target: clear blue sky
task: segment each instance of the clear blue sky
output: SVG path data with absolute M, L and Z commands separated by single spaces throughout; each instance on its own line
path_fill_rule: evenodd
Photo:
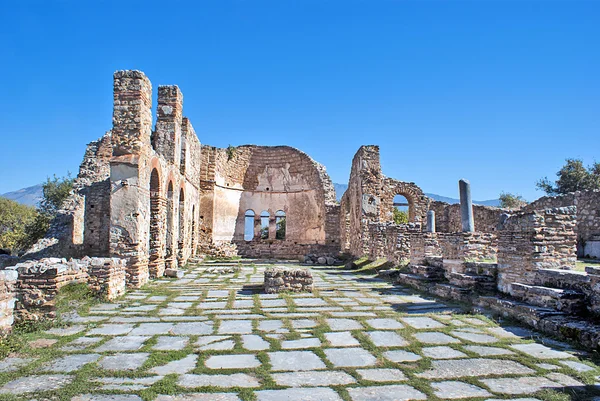
M 352 156 L 361 144 L 380 144 L 384 174 L 398 179 L 416 182 L 427 192 L 456 197 L 458 178 L 470 178 L 474 199 L 494 199 L 502 190 L 520 193 L 530 200 L 543 195 L 534 188 L 539 177 L 554 175 L 567 157 L 579 157 L 588 165 L 597 158 L 600 141 L 600 1 L 472 1 L 256 1 L 139 2 L 37 1 L 4 1 L 0 15 L 2 45 L 0 113 L 1 119 L 0 193 L 39 183 L 52 174 L 76 173 L 86 145 L 111 128 L 112 72 L 122 69 L 139 69 L 146 73 L 154 84 L 178 84 L 184 95 L 184 114 L 190 117 L 202 143 L 223 147 L 232 144 L 290 145 L 301 149 L 326 166 L 334 182 L 347 183 Z

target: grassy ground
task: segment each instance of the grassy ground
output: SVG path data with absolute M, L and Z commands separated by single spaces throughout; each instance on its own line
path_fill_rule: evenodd
M 586 266 L 591 266 L 600 267 L 600 260 L 594 259 L 578 259 L 576 263 L 576 267 L 575 270 L 578 271 L 584 272 Z

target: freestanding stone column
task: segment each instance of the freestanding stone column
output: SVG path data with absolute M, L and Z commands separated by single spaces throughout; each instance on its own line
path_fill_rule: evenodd
M 431 210 L 430 209 L 427 213 L 427 232 L 431 233 L 435 233 L 436 229 L 435 224 L 435 211 Z
M 462 232 L 475 232 L 472 201 L 470 187 L 470 181 L 463 179 L 459 180 L 460 204 L 462 227 Z

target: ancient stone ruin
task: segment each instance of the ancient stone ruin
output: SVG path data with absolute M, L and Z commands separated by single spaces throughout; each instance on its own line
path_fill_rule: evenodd
M 460 204 L 453 205 L 429 199 L 415 183 L 396 180 L 382 174 L 378 146 L 362 146 L 352 159 L 348 189 L 337 203 L 334 188 L 325 168 L 301 151 L 290 147 L 245 145 L 223 149 L 201 144 L 189 119 L 184 117 L 183 95 L 177 86 L 159 86 L 155 124 L 153 128 L 152 84 L 141 71 L 119 71 L 114 74 L 114 104 L 111 129 L 97 141 L 89 143 L 72 193 L 50 230 L 22 259 L 2 257 L 3 327 L 9 330 L 14 310 L 25 318 L 53 314 L 53 299 L 62 285 L 80 281 L 110 300 L 119 296 L 128 288 L 139 288 L 151 279 L 164 276 L 181 277 L 180 268 L 202 256 L 298 260 L 307 264 L 336 265 L 340 260 L 364 257 L 398 267 L 388 277 L 432 294 L 471 303 L 475 308 L 483 307 L 595 348 L 600 340 L 600 330 L 585 318 L 586 312 L 594 316 L 600 311 L 597 268 L 590 267 L 586 272 L 572 272 L 577 256 L 598 256 L 600 232 L 600 193 L 591 191 L 540 199 L 515 212 L 472 204 L 469 181 L 459 180 Z M 312 289 L 312 277 L 302 272 L 266 272 L 267 292 L 279 292 L 282 288 L 303 291 Z M 394 224 L 395 196 L 407 199 L 408 223 Z

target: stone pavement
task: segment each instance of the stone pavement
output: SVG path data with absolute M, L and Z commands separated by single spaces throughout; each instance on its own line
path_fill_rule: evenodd
M 115 303 L 97 304 L 87 312 L 70 316 L 70 327 L 47 330 L 34 344 L 50 347 L 24 349 L 22 353 L 0 361 L 0 399 L 61 399 L 78 401 L 195 400 L 321 401 L 336 400 L 369 401 L 460 399 L 488 400 L 501 399 L 540 400 L 557 398 L 555 392 L 564 392 L 566 399 L 585 399 L 596 391 L 596 377 L 600 372 L 584 353 L 520 327 L 497 324 L 483 316 L 465 314 L 457 307 L 371 277 L 333 268 L 312 268 L 316 287 L 315 294 L 262 294 L 261 287 L 265 265 L 243 264 L 239 272 L 218 274 L 219 267 L 215 263 L 188 268 L 183 278 L 156 280 L 140 290 L 132 291 Z

